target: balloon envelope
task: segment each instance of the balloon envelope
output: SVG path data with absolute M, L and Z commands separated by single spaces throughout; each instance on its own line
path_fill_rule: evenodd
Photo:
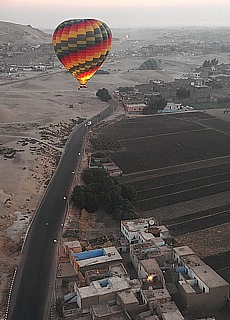
M 56 27 L 53 34 L 53 46 L 58 58 L 68 71 L 78 80 L 81 85 L 85 85 L 88 81 L 100 67 L 106 58 L 111 48 L 112 42 L 112 34 L 110 28 L 102 21 L 95 19 L 71 19 L 63 22 Z

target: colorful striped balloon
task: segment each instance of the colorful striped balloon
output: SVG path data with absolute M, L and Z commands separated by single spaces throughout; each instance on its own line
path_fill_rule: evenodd
M 102 21 L 95 19 L 74 19 L 65 21 L 58 25 L 53 34 L 53 46 L 58 58 L 65 67 L 79 82 L 83 87 L 87 82 L 100 67 L 106 58 L 111 48 L 112 42 L 112 34 L 110 28 Z

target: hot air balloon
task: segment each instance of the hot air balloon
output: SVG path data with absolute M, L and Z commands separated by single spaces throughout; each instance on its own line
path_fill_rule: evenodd
M 80 87 L 86 87 L 87 82 L 95 73 L 100 67 L 105 60 L 111 48 L 112 42 L 112 34 L 110 28 L 102 21 L 95 19 L 72 19 L 63 22 L 56 27 L 53 34 L 53 46 L 58 58 L 68 71 L 77 79 L 80 84 Z

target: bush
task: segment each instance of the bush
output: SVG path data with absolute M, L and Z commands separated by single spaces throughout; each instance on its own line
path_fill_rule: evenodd
M 103 102 L 107 102 L 108 101 L 111 99 L 112 99 L 112 98 L 109 93 L 107 89 L 103 88 L 104 89 L 99 89 L 96 94 L 96 96 L 100 98 Z

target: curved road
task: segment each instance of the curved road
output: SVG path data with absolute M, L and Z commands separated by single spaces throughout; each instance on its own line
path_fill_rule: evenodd
M 21 263 L 18 269 L 14 283 L 10 303 L 9 311 L 7 319 L 14 320 L 45 320 L 49 319 L 49 312 L 54 288 L 58 242 L 54 242 L 54 239 L 59 239 L 60 237 L 62 226 L 65 216 L 68 197 L 71 191 L 74 175 L 72 172 L 78 170 L 80 160 L 78 153 L 83 148 L 84 138 L 88 128 L 83 123 L 71 135 L 66 145 L 65 150 L 60 160 L 59 165 L 54 175 L 38 208 L 34 219 L 28 233 L 22 255 Z M 117 104 L 114 100 L 110 100 L 110 106 L 99 114 L 95 116 L 91 119 L 93 126 L 113 113 Z

